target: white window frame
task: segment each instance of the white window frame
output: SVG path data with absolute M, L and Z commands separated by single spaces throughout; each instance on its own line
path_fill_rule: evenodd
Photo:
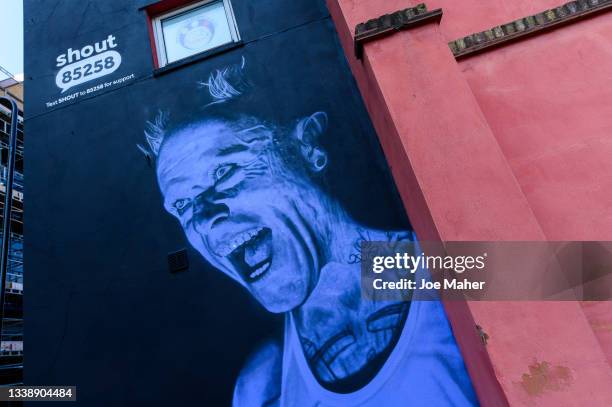
M 169 63 L 175 63 L 201 53 L 208 52 L 220 47 L 241 41 L 237 26 L 236 21 L 230 0 L 204 0 L 178 8 L 166 13 L 158 15 L 152 18 L 152 22 L 155 40 L 155 46 L 157 54 L 158 68 L 164 67 L 169 64 L 167 57 L 163 30 L 162 25 L 163 20 L 191 11 L 195 9 L 209 4 L 218 2 L 222 3 L 225 11 L 231 36 L 232 41 L 187 57 Z

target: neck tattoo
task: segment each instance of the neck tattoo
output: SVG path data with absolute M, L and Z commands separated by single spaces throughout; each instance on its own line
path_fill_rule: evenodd
M 322 268 L 317 286 L 305 304 L 293 313 L 303 351 L 312 372 L 322 386 L 332 391 L 343 393 L 355 391 L 370 382 L 382 367 L 394 348 L 399 338 L 410 308 L 410 302 L 373 302 L 362 299 L 360 283 L 361 241 L 389 241 L 406 240 L 407 235 L 388 232 L 379 232 L 358 228 L 350 251 L 343 262 L 329 263 Z

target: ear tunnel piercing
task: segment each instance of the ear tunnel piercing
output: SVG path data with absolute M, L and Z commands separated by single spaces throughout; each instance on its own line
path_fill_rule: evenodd
M 312 158 L 313 168 L 316 172 L 318 172 L 324 169 L 327 163 L 327 155 L 322 151 L 317 148 L 315 148 L 312 154 Z

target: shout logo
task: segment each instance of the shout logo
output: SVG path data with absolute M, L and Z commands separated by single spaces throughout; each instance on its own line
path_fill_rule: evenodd
M 61 68 L 57 74 L 55 80 L 57 86 L 64 92 L 72 87 L 89 81 L 112 73 L 117 70 L 121 63 L 121 55 L 116 51 L 111 49 L 117 46 L 116 39 L 113 35 L 109 35 L 106 39 L 92 44 L 86 45 L 79 49 L 68 48 L 66 52 L 59 55 L 56 59 L 56 66 Z

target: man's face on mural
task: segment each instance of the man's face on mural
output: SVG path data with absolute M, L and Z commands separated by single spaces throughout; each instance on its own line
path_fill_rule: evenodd
M 315 229 L 319 218 L 326 212 L 320 191 L 311 183 L 305 172 L 291 169 L 277 144 L 279 138 L 296 137 L 289 134 L 274 134 L 277 130 L 267 128 L 254 119 L 246 117 L 238 121 L 206 120 L 182 127 L 167 136 L 159 150 L 157 170 L 158 182 L 163 195 L 165 208 L 179 220 L 189 241 L 211 264 L 243 285 L 271 312 L 284 312 L 299 306 L 307 297 L 316 283 L 320 264 L 322 234 Z M 301 122 L 295 130 L 300 132 L 296 158 L 304 159 L 304 165 L 307 169 L 310 161 L 315 168 L 325 165 L 325 156 L 316 148 L 309 147 L 302 135 L 322 130 L 326 115 L 318 113 Z

